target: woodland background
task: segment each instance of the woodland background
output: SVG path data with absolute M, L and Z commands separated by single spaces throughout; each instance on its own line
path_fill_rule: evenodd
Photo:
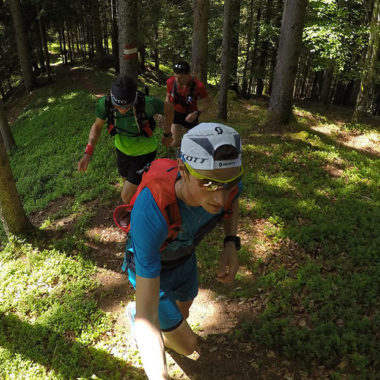
M 198 253 L 201 293 L 192 311 L 191 325 L 202 338 L 200 358 L 187 359 L 169 353 L 170 375 L 175 378 L 273 379 L 376 378 L 379 372 L 380 282 L 379 244 L 380 216 L 380 95 L 379 62 L 380 0 L 362 1 L 251 0 L 139 1 L 75 1 L 3 0 L 0 4 L 0 328 L 0 376 L 4 378 L 144 378 L 140 361 L 126 330 L 123 309 L 134 295 L 120 269 L 126 239 L 112 223 L 112 211 L 118 203 L 121 183 L 116 172 L 111 139 L 104 134 L 85 176 L 76 171 L 76 164 L 83 152 L 98 96 L 107 93 L 113 78 L 120 72 L 136 76 L 140 86 L 149 85 L 152 95 L 163 99 L 172 64 L 180 58 L 190 61 L 195 75 L 206 82 L 214 104 L 201 120 L 225 122 L 237 129 L 243 137 L 245 173 L 239 230 L 244 246 L 240 252 L 241 267 L 235 285 L 225 288 L 213 281 L 220 248 L 220 230 L 216 231 L 201 245 Z M 136 46 L 139 53 L 130 60 L 124 60 L 124 46 Z M 159 156 L 167 155 L 166 149 L 160 147 Z

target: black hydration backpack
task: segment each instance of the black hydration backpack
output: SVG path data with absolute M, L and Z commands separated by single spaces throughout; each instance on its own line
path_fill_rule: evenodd
M 105 101 L 106 114 L 108 127 L 108 132 L 110 136 L 114 136 L 118 134 L 130 137 L 139 137 L 137 136 L 151 137 L 156 126 L 156 122 L 153 117 L 148 118 L 145 112 L 145 96 L 149 96 L 149 89 L 146 85 L 145 89 L 145 93 L 137 90 L 135 100 L 133 106 L 133 111 L 135 114 L 137 120 L 139 132 L 137 133 L 129 132 L 115 125 L 115 108 L 112 104 L 110 94 L 107 95 Z
M 171 95 L 173 98 L 173 103 L 175 104 L 179 104 L 187 108 L 188 108 L 191 103 L 193 99 L 194 94 L 195 82 L 193 76 L 189 87 L 189 93 L 187 97 L 183 96 L 178 93 L 177 82 L 178 81 L 174 80 L 173 85 L 173 87 Z

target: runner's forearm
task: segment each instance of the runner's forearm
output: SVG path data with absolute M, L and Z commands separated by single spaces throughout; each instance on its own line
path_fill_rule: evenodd
M 90 130 L 88 140 L 88 144 L 94 147 L 95 147 L 99 140 L 101 134 L 101 130 L 102 126 L 98 127 L 100 126 L 95 122 L 92 126 Z
M 224 230 L 225 236 L 232 235 L 236 235 L 237 233 L 238 224 L 239 216 L 239 200 L 238 198 L 233 201 L 232 206 L 232 213 L 230 218 L 224 221 Z
M 208 108 L 210 107 L 212 103 L 212 99 L 208 96 L 205 98 L 200 100 L 199 102 L 198 111 L 202 113 L 205 112 L 207 112 Z
M 164 344 L 162 338 L 161 333 L 156 324 L 142 318 L 138 318 L 136 315 L 135 324 L 136 338 L 145 372 L 150 380 L 157 379 L 167 379 L 168 377 L 165 356 Z

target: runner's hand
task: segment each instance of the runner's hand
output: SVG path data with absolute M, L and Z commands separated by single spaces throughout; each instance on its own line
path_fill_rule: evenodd
M 87 170 L 91 157 L 90 155 L 86 154 L 84 154 L 84 155 L 80 161 L 78 163 L 78 171 L 86 172 L 85 171 Z
M 190 123 L 194 122 L 198 116 L 198 111 L 193 111 L 195 112 L 190 113 L 186 116 L 185 120 Z
M 217 276 L 217 281 L 224 283 L 232 283 L 234 280 L 239 267 L 238 258 L 236 248 L 233 242 L 228 242 L 224 248 L 221 255 L 219 269 Z

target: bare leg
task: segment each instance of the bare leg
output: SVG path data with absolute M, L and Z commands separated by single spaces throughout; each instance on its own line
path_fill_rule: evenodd
M 184 319 L 185 321 L 189 316 L 189 310 L 193 302 L 193 299 L 185 302 L 176 301 L 177 305 L 179 308 Z
M 197 347 L 197 335 L 192 331 L 190 327 L 186 321 L 189 315 L 189 309 L 193 301 L 194 300 L 190 300 L 185 302 L 181 302 L 177 301 L 177 304 L 183 316 L 183 320 L 180 326 L 174 330 L 169 332 L 163 332 L 163 337 L 165 346 L 172 349 L 181 354 L 185 355 L 189 355 L 194 352 Z
M 137 189 L 138 186 L 133 184 L 128 181 L 124 179 L 124 183 L 123 188 L 121 194 L 122 201 L 126 204 L 128 204 L 135 193 Z
M 186 320 L 183 320 L 179 327 L 172 331 L 162 333 L 165 346 L 183 355 L 187 356 L 192 354 L 196 350 L 197 346 L 197 336 L 191 329 Z
M 171 146 L 175 147 L 179 147 L 180 146 L 182 137 L 186 130 L 182 125 L 178 124 L 172 124 L 171 128 L 172 136 L 173 140 Z

